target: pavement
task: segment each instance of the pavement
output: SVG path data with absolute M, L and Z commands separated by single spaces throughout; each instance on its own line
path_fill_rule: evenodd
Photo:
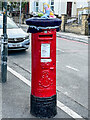
M 88 43 L 88 39 L 89 41 L 88 36 L 77 34 L 65 32 L 58 32 L 57 35 L 57 37 L 59 37 L 71 40 L 81 42 L 89 44 Z

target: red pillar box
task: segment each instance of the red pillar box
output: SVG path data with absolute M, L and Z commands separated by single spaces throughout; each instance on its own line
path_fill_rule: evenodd
M 56 29 L 57 31 L 61 23 L 61 20 L 59 19 L 42 19 L 38 18 L 38 19 L 31 18 L 31 19 L 26 20 L 27 25 L 29 25 L 28 33 L 29 32 L 33 33 L 32 34 L 32 38 L 31 42 L 32 46 L 32 73 L 31 90 L 31 114 L 37 117 L 45 118 L 49 118 L 53 117 L 57 114 L 56 99 L 57 98 L 56 95 Z

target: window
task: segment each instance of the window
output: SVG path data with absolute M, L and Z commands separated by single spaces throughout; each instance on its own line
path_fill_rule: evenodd
M 53 12 L 54 10 L 54 0 L 50 0 L 50 7 Z
M 51 10 L 54 11 L 54 6 L 51 6 Z
M 35 2 L 35 12 L 38 12 L 39 8 L 39 3 L 37 2 Z
M 54 0 L 51 0 L 51 5 L 54 5 Z

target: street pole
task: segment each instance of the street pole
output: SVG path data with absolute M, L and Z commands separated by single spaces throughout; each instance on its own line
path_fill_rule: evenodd
M 5 83 L 7 80 L 7 59 L 8 49 L 8 45 L 7 32 L 7 0 L 4 0 L 3 5 L 3 32 L 1 46 L 1 77 L 2 83 Z
M 19 23 L 21 26 L 21 8 L 22 0 L 20 0 L 20 14 Z

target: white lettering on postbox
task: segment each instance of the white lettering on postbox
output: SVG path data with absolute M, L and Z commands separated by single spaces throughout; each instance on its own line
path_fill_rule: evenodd
M 52 60 L 50 59 L 41 59 L 41 62 L 52 62 Z

